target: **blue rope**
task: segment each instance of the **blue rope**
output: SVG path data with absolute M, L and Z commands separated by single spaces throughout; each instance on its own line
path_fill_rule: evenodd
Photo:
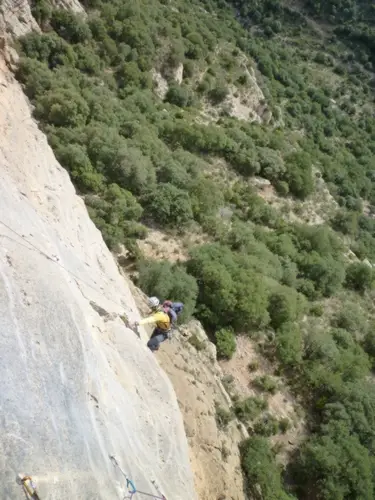
M 125 473 L 121 468 L 118 463 L 115 457 L 110 455 L 110 459 L 111 459 L 115 466 L 117 466 L 120 471 L 125 478 L 126 480 L 126 486 L 128 489 L 129 496 L 124 497 L 124 500 L 127 499 L 131 500 L 132 498 L 136 493 L 153 498 L 155 500 L 167 500 L 165 496 L 161 494 L 163 496 L 159 496 L 152 494 L 148 493 L 137 490 L 132 480 L 129 479 Z M 131 491 L 130 492 L 129 487 L 131 487 Z

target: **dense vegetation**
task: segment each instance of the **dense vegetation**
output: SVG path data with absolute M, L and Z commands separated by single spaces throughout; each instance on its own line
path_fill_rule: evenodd
M 43 32 L 30 34 L 18 40 L 22 57 L 17 75 L 34 106 L 35 115 L 62 165 L 68 170 L 78 192 L 83 196 L 91 216 L 110 248 L 124 242 L 137 260 L 140 285 L 147 293 L 184 300 L 186 318 L 193 313 L 202 321 L 217 342 L 219 355 L 228 359 L 235 351 L 235 334 L 274 332 L 266 353 L 290 379 L 293 389 L 302 397 L 311 413 L 310 435 L 288 466 L 287 483 L 264 436 L 275 433 L 275 422 L 257 425 L 254 436 L 242 446 L 242 462 L 252 495 L 257 482 L 265 499 L 308 498 L 334 500 L 375 498 L 375 392 L 370 373 L 375 363 L 375 335 L 373 331 L 373 269 L 363 259 L 375 260 L 375 205 L 374 30 L 370 25 L 375 12 L 370 2 L 353 0 L 305 1 L 293 8 L 276 0 L 233 0 L 228 4 L 221 0 L 133 0 L 86 0 L 87 18 L 53 8 L 47 0 L 34 0 L 32 10 Z M 305 199 L 317 199 L 322 178 L 339 207 L 325 214 L 325 223 L 311 227 L 301 221 L 291 222 L 259 197 L 250 179 L 258 174 L 270 181 L 282 200 L 293 199 L 297 209 Z M 194 232 L 204 234 L 206 243 L 192 248 L 185 264 L 148 261 L 141 257 L 136 241 L 145 237 L 151 224 L 178 235 Z M 255 76 L 264 96 L 253 111 L 254 122 L 235 119 L 230 103 L 238 96 L 247 107 Z M 258 413 L 260 406 L 254 399 L 236 403 L 235 413 L 242 420 Z M 155 70 L 166 80 L 168 90 L 161 98 L 155 84 Z M 182 83 L 176 82 L 175 74 L 183 63 Z M 258 380 L 265 390 L 270 390 L 270 380 Z M 218 415 L 222 426 L 229 416 Z

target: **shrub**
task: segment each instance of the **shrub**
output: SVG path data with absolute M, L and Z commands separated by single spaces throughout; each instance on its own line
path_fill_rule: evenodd
M 244 422 L 247 422 L 253 420 L 263 411 L 268 408 L 267 401 L 261 398 L 257 397 L 250 397 L 240 401 L 237 401 L 234 405 L 234 412 L 238 419 Z
M 346 276 L 345 285 L 349 288 L 363 293 L 366 290 L 371 288 L 373 280 L 373 272 L 370 266 L 364 263 L 352 263 L 347 267 L 346 272 Z
M 291 425 L 291 424 L 290 420 L 286 417 L 285 417 L 281 419 L 280 419 L 278 424 L 279 424 L 280 433 L 281 432 L 284 434 L 290 429 Z
M 267 322 L 267 290 L 261 275 L 253 271 L 250 261 L 246 263 L 226 247 L 216 244 L 209 244 L 196 248 L 191 253 L 191 257 L 187 264 L 187 271 L 197 279 L 200 288 L 199 293 L 200 306 L 197 312 L 199 317 L 206 325 L 216 329 L 225 328 L 230 326 L 236 331 L 242 331 L 255 325 L 259 326 Z
M 348 302 L 344 302 L 340 310 L 336 315 L 334 319 L 334 324 L 339 328 L 344 329 L 348 331 L 353 334 L 358 333 L 364 334 L 366 329 L 366 317 L 363 311 L 359 305 L 354 303 Z
M 225 100 L 229 92 L 228 88 L 224 86 L 217 86 L 210 90 L 208 94 L 209 98 L 213 104 L 218 104 Z
M 236 343 L 234 334 L 233 330 L 229 329 L 220 329 L 215 333 L 215 337 L 218 357 L 221 358 L 230 359 L 233 355 L 236 349 Z
M 267 375 L 263 375 L 265 376 L 256 377 L 253 381 L 254 386 L 258 388 L 259 390 L 273 394 L 275 394 L 277 390 L 278 386 L 277 381 L 273 378 Z
M 142 261 L 139 267 L 139 285 L 145 293 L 150 296 L 154 295 L 164 299 L 179 301 L 184 302 L 184 309 L 179 321 L 185 321 L 193 314 L 195 307 L 197 295 L 197 284 L 194 278 L 186 273 L 184 268 L 166 261 L 150 261 Z
M 296 365 L 300 364 L 302 360 L 303 349 L 302 338 L 302 334 L 298 325 L 299 324 L 287 322 L 283 324 L 277 332 L 275 342 L 277 355 L 282 364 L 287 367 L 296 367 Z
M 314 282 L 315 288 L 322 295 L 327 297 L 333 295 L 339 288 L 342 284 L 345 278 L 345 269 L 341 261 L 330 256 L 328 257 L 320 257 L 316 252 L 312 252 L 310 255 L 306 255 L 300 259 L 300 268 L 307 279 Z
M 258 361 L 253 361 L 248 364 L 248 369 L 250 373 L 251 373 L 258 370 L 259 369 L 259 365 Z
M 188 106 L 191 101 L 191 97 L 188 88 L 182 85 L 172 84 L 169 89 L 165 97 L 166 101 L 170 103 L 180 107 L 184 107 Z
M 295 321 L 302 313 L 305 306 L 304 304 L 303 295 L 298 294 L 295 290 L 285 287 L 280 289 L 280 291 L 275 292 L 270 296 L 268 310 L 271 320 L 271 325 L 276 329 L 280 327 L 283 323 Z
M 275 458 L 270 448 L 266 438 L 256 436 L 248 439 L 240 446 L 241 456 L 241 462 L 244 473 L 247 480 L 247 487 L 249 495 L 253 498 L 259 498 L 259 489 L 263 500 L 285 500 L 290 497 L 284 492 L 282 486 L 280 470 L 276 463 Z
M 215 406 L 216 410 L 216 421 L 219 428 L 226 428 L 231 420 L 232 420 L 232 415 L 230 411 L 226 410 L 218 404 L 216 402 Z
M 63 9 L 53 10 L 51 17 L 50 23 L 54 30 L 64 39 L 72 43 L 77 43 L 84 42 L 91 38 L 91 32 L 89 26 L 71 11 Z
M 277 181 L 275 184 L 276 191 L 277 191 L 280 196 L 287 196 L 289 192 L 289 186 L 287 182 L 283 181 Z
M 324 312 L 324 308 L 322 304 L 316 303 L 314 305 L 313 303 L 310 307 L 309 313 L 314 316 L 319 317 L 323 316 Z
M 255 433 L 266 437 L 270 437 L 277 434 L 279 431 L 279 422 L 274 416 L 270 415 L 266 415 L 255 423 L 254 428 Z
M 160 183 L 156 189 L 142 198 L 143 201 L 151 217 L 157 222 L 167 227 L 181 227 L 188 224 L 193 218 L 193 214 L 190 200 L 188 195 L 185 191 L 180 189 L 169 183 Z
M 65 126 L 70 127 L 80 126 L 85 124 L 89 114 L 89 108 L 85 100 L 81 97 L 79 93 L 71 89 L 62 89 L 57 91 L 51 90 L 41 97 L 38 102 L 35 111 L 37 118 L 42 119 L 50 123 L 59 127 Z

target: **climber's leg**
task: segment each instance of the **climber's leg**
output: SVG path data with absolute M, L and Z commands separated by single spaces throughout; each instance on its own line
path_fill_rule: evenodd
M 150 349 L 150 350 L 154 351 L 158 350 L 161 343 L 166 339 L 166 335 L 160 329 L 156 328 L 155 328 L 152 334 L 150 339 L 147 344 L 147 345 Z

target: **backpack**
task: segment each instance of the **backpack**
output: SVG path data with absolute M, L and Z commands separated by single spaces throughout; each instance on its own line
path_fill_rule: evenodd
M 180 302 L 176 302 L 166 301 L 163 304 L 163 309 L 168 315 L 171 321 L 172 326 L 177 320 L 178 315 L 182 312 L 184 305 L 184 304 Z

